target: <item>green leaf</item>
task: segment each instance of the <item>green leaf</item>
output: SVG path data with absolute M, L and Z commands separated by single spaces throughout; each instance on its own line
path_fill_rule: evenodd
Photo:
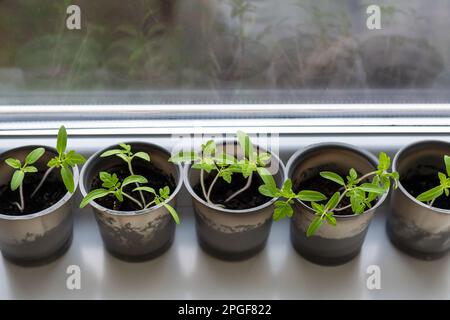
M 393 180 L 394 184 L 394 189 L 396 189 L 398 188 L 399 178 L 399 173 L 394 171 L 395 172 L 389 173 L 385 173 L 381 175 L 381 180 L 383 185 L 386 190 L 387 191 L 390 187 L 391 182 L 390 184 L 391 179 Z
M 278 221 L 286 217 L 292 217 L 293 213 L 293 209 L 292 208 L 287 202 L 283 201 L 276 201 L 275 204 L 275 208 L 273 216 L 274 221 Z
M 421 202 L 426 202 L 434 200 L 441 196 L 444 192 L 444 188 L 442 186 L 438 186 L 436 187 L 431 189 L 421 194 L 417 197 L 417 200 Z
M 360 214 L 364 212 L 365 206 L 365 199 L 366 201 L 365 193 L 363 190 L 359 189 L 354 189 L 353 191 L 348 193 L 350 200 L 351 206 L 353 213 L 358 214 Z
M 126 155 L 122 153 L 117 154 L 115 155 L 120 158 L 124 161 L 128 163 L 130 160 L 130 158 Z
M 123 150 L 115 149 L 110 150 L 106 151 L 99 156 L 101 157 L 107 157 L 123 153 Z
M 105 189 L 97 189 L 88 193 L 83 199 L 80 204 L 80 208 L 83 208 L 92 201 L 93 201 L 96 199 L 102 198 L 108 195 L 114 193 L 110 191 Z
M 447 175 L 448 176 L 450 177 L 450 157 L 446 155 L 445 154 L 444 159 Z
M 125 178 L 122 184 L 122 188 L 128 185 L 135 183 L 141 184 L 145 184 L 148 183 L 147 177 L 146 179 L 145 177 L 138 175 L 133 175 L 131 176 L 127 176 L 129 177 Z
M 107 172 L 102 171 L 102 172 L 99 173 L 100 180 L 104 182 L 107 182 L 112 180 L 112 175 Z
M 328 223 L 332 225 L 332 226 L 336 226 L 337 224 L 336 218 L 333 216 L 331 212 L 330 213 L 325 215 L 325 217 Z
M 379 175 L 381 182 L 381 184 L 386 191 L 390 189 L 391 181 L 389 174 L 385 173 L 384 173 L 380 175 Z
M 124 198 L 123 193 L 121 189 L 117 189 L 114 194 L 117 199 L 121 202 L 125 201 L 124 200 Z
M 73 167 L 76 165 L 81 165 L 85 163 L 86 161 L 86 159 L 82 155 L 75 152 L 75 151 L 72 150 L 68 152 L 65 158 L 65 162 L 70 166 Z
M 258 166 L 257 171 L 258 175 L 260 176 L 264 183 L 266 185 L 272 190 L 277 189 L 277 185 L 273 176 L 267 168 L 259 167 Z
M 57 150 L 60 155 L 64 154 L 65 151 L 67 146 L 67 132 L 65 127 L 63 126 L 61 126 L 58 133 L 57 140 L 57 144 L 56 148 Z
M 372 201 L 373 201 L 378 198 L 379 195 L 375 193 L 369 192 L 365 201 L 366 204 L 370 209 L 371 205 Z
M 203 156 L 211 156 L 215 155 L 216 151 L 217 151 L 217 147 L 214 141 L 215 140 L 208 140 L 206 144 L 202 145 L 202 152 Z
M 281 191 L 284 194 L 282 195 L 292 193 L 292 181 L 291 179 L 287 179 L 283 185 Z
M 225 181 L 228 183 L 231 183 L 232 179 L 233 172 L 230 170 L 225 169 L 219 172 L 219 176 Z
M 33 164 L 41 158 L 45 152 L 45 149 L 43 148 L 36 148 L 36 149 L 29 153 L 25 159 L 25 163 L 28 164 Z
M 349 172 L 349 175 L 352 180 L 356 180 L 358 176 L 356 170 L 353 168 L 351 168 Z
M 142 191 L 154 194 L 154 195 L 158 195 L 157 194 L 154 188 L 153 188 L 146 186 L 140 186 L 142 187 L 138 187 L 133 190 L 133 192 L 140 191 Z
M 325 195 L 319 192 L 315 191 L 306 190 L 302 190 L 297 194 L 297 198 L 301 201 L 310 202 L 318 202 L 326 200 L 327 198 Z
M 118 187 L 119 180 L 116 174 L 112 174 L 112 175 L 106 172 L 100 172 L 100 178 L 103 182 L 102 186 L 105 188 L 111 189 L 116 187 L 116 186 Z
M 389 156 L 385 153 L 380 151 L 379 158 L 378 170 L 382 172 L 385 171 L 387 171 L 390 167 L 391 160 Z
M 244 178 L 248 178 L 249 176 L 253 174 L 254 171 L 257 171 L 257 167 L 255 163 L 249 162 L 241 162 L 241 166 L 242 174 L 244 177 Z
M 270 162 L 272 156 L 271 154 L 267 152 L 262 152 L 264 153 L 257 154 L 257 162 L 261 165 L 265 166 L 266 165 Z
M 9 166 L 15 169 L 20 169 L 22 165 L 21 164 L 20 160 L 15 159 L 11 158 L 9 158 L 5 160 L 5 163 Z
M 324 172 L 320 172 L 320 176 L 321 176 L 326 179 L 330 180 L 336 183 L 337 183 L 342 186 L 345 186 L 345 182 L 343 178 L 337 174 L 333 172 L 325 171 Z
M 61 167 L 61 171 L 60 171 L 63 182 L 68 192 L 73 193 L 75 188 L 73 176 L 72 171 L 66 166 L 68 165 L 64 165 Z
M 447 183 L 447 177 L 444 173 L 438 172 L 438 176 L 440 181 L 441 186 L 445 186 Z
M 327 203 L 326 206 L 327 209 L 328 207 L 328 210 L 334 210 L 334 209 L 338 203 L 340 197 L 340 193 L 338 192 L 336 192 L 330 199 Z
M 172 162 L 173 163 L 192 162 L 200 159 L 200 158 L 196 152 L 180 152 L 177 154 L 172 156 L 168 161 Z
M 170 197 L 170 188 L 167 186 L 163 187 L 165 188 L 160 188 L 159 191 L 160 196 L 165 200 L 169 199 Z
M 254 150 L 250 138 L 247 134 L 242 131 L 239 130 L 237 133 L 237 137 L 242 150 L 246 159 L 253 161 L 254 159 Z
M 148 162 L 150 162 L 150 155 L 148 153 L 144 152 L 136 152 L 138 153 L 134 154 L 134 157 L 137 157 L 142 159 Z
M 270 186 L 265 184 L 266 185 L 260 185 L 258 189 L 260 193 L 261 194 L 267 197 L 274 198 L 278 196 L 278 190 L 276 187 L 274 188 Z
M 178 225 L 180 224 L 180 220 L 178 215 L 176 211 L 173 207 L 168 204 L 165 203 L 163 204 L 164 206 L 169 212 L 172 216 L 176 224 Z
M 366 192 L 378 194 L 379 195 L 383 194 L 387 191 L 386 189 L 375 184 L 369 183 L 365 183 L 361 185 L 358 188 Z
M 394 171 L 388 175 L 393 179 L 398 182 L 398 181 L 400 178 L 400 176 L 398 172 Z
M 124 149 L 124 151 L 128 153 L 131 152 L 131 145 L 126 144 L 124 143 L 120 143 L 119 146 Z
M 32 166 L 29 166 L 22 169 L 22 171 L 24 171 L 26 173 L 34 173 L 38 172 L 38 169 L 36 167 Z
M 10 185 L 12 191 L 16 191 L 22 184 L 25 174 L 23 171 L 19 170 L 18 170 L 14 172 Z
M 309 226 L 307 232 L 307 237 L 310 237 L 315 234 L 318 229 L 319 229 L 323 222 L 323 220 L 319 217 L 315 217 L 311 224 Z
M 320 204 L 318 204 L 315 202 L 311 202 L 311 204 L 312 208 L 317 212 L 315 213 L 322 214 L 324 212 L 325 206 Z
M 60 161 L 59 161 L 58 157 L 57 157 L 50 159 L 48 163 L 47 164 L 48 167 L 50 168 L 54 167 L 58 167 L 60 165 Z

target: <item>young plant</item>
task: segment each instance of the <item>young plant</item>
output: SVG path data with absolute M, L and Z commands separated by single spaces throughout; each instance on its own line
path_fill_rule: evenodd
M 85 163 L 85 158 L 81 155 L 77 153 L 73 150 L 66 152 L 67 146 L 67 132 L 65 127 L 61 126 L 58 133 L 57 140 L 56 148 L 58 155 L 51 159 L 47 164 L 48 169 L 45 173 L 39 184 L 31 195 L 32 199 L 40 189 L 48 177 L 55 169 L 59 169 L 61 177 L 66 188 L 68 192 L 73 193 L 75 189 L 75 185 L 71 168 L 75 167 L 77 165 L 81 165 Z
M 154 195 L 154 199 L 149 202 L 141 202 L 123 189 L 132 184 L 147 184 L 148 180 L 144 177 L 139 175 L 133 175 L 129 176 L 120 182 L 116 174 L 111 174 L 107 172 L 100 172 L 99 177 L 103 183 L 101 188 L 90 191 L 84 198 L 80 204 L 80 208 L 84 208 L 88 204 L 93 201 L 111 195 L 115 197 L 119 202 L 123 202 L 125 198 L 129 199 L 142 209 L 146 209 L 153 205 L 158 205 L 162 203 L 172 216 L 176 223 L 179 224 L 180 220 L 175 209 L 165 202 L 170 196 L 170 190 L 167 186 L 159 190 L 159 195 L 153 188 L 144 186 L 136 188 L 132 191 L 143 191 L 151 193 Z
M 225 153 L 217 154 L 217 147 L 214 141 L 211 140 L 201 146 L 201 152 L 181 152 L 168 160 L 175 163 L 188 162 L 193 162 L 192 168 L 200 170 L 200 183 L 205 200 L 211 205 L 220 206 L 223 205 L 214 204 L 211 200 L 211 194 L 217 182 L 220 178 L 229 184 L 232 180 L 233 174 L 241 174 L 247 181 L 243 187 L 235 192 L 226 199 L 225 203 L 230 201 L 250 188 L 253 180 L 253 174 L 256 173 L 262 178 L 264 184 L 276 189 L 276 184 L 271 174 L 266 167 L 270 161 L 271 157 L 270 153 L 259 153 L 255 151 L 248 135 L 242 131 L 238 131 L 237 135 L 239 143 L 243 152 L 243 157 L 239 160 L 233 156 Z M 209 174 L 215 172 L 215 176 L 208 188 L 206 188 L 205 181 L 205 172 Z
M 5 163 L 12 168 L 16 169 L 13 175 L 10 183 L 10 187 L 13 192 L 19 189 L 20 202 L 15 202 L 12 204 L 16 205 L 20 212 L 23 212 L 25 208 L 25 203 L 23 187 L 23 183 L 26 173 L 34 173 L 38 172 L 38 169 L 32 165 L 40 159 L 45 152 L 45 148 L 37 148 L 32 151 L 27 155 L 23 164 L 22 164 L 20 160 L 11 158 L 6 159 Z
M 122 143 L 119 145 L 122 149 L 111 149 L 101 154 L 100 157 L 105 157 L 116 156 L 123 160 L 127 165 L 130 175 L 121 182 L 119 180 L 116 174 L 111 174 L 107 172 L 100 172 L 99 176 L 102 183 L 103 181 L 102 188 L 93 190 L 87 194 L 80 204 L 80 208 L 83 208 L 92 201 L 101 198 L 112 195 L 119 201 L 123 202 L 125 197 L 126 198 L 133 202 L 141 209 L 147 209 L 153 205 L 157 205 L 162 204 L 169 212 L 177 224 L 179 224 L 180 220 L 176 211 L 175 208 L 164 202 L 170 198 L 170 189 L 167 185 L 159 190 L 159 194 L 152 188 L 148 186 L 141 186 L 148 183 L 148 179 L 142 176 L 134 174 L 132 163 L 135 158 L 139 158 L 150 163 L 150 155 L 145 152 L 139 152 L 133 153 L 130 145 Z M 139 200 L 134 197 L 123 189 L 123 188 L 132 184 L 136 185 L 132 192 L 138 192 L 140 196 Z M 143 192 L 151 193 L 154 196 L 152 201 L 148 202 L 146 200 Z
M 145 161 L 150 162 L 150 157 L 148 153 L 142 152 L 132 153 L 131 146 L 127 144 L 121 143 L 119 146 L 123 149 L 115 149 L 109 150 L 100 155 L 100 157 L 105 157 L 116 156 L 123 160 L 127 165 L 130 175 L 134 176 L 135 175 L 132 164 L 133 159 L 139 158 Z M 139 192 L 142 203 L 145 203 L 145 199 L 141 190 Z M 140 187 L 139 183 L 136 183 L 136 187 Z
M 441 197 L 444 193 L 448 197 L 450 194 L 450 157 L 445 154 L 444 161 L 446 170 L 446 174 L 438 171 L 439 182 L 440 180 L 440 185 L 433 188 L 420 194 L 417 198 L 418 201 L 426 203 L 431 207 L 432 207 L 437 198 Z
M 265 185 L 259 188 L 260 193 L 267 196 L 284 198 L 286 200 L 280 200 L 275 203 L 274 219 L 279 220 L 285 217 L 291 217 L 293 213 L 292 205 L 295 199 L 306 202 L 310 202 L 316 216 L 308 228 L 307 233 L 308 237 L 312 236 L 325 221 L 334 226 L 336 225 L 336 219 L 333 214 L 349 209 L 355 214 L 361 214 L 368 208 L 372 208 L 372 202 L 385 193 L 388 192 L 391 185 L 391 180 L 394 181 L 394 187 L 397 188 L 399 177 L 398 172 L 388 172 L 391 161 L 389 157 L 383 152 L 379 156 L 379 163 L 376 170 L 359 177 L 355 169 L 351 168 L 348 175 L 345 179 L 336 173 L 327 171 L 320 172 L 320 176 L 333 182 L 339 185 L 340 189 L 329 199 L 323 194 L 317 191 L 303 190 L 296 194 L 292 190 L 292 180 L 287 180 L 281 189 L 275 188 Z M 349 198 L 350 204 L 342 207 L 341 203 L 345 198 Z M 319 203 L 326 200 L 329 200 L 325 203 Z

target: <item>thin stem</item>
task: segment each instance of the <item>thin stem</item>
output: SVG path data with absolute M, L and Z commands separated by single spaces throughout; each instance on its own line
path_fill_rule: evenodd
M 245 186 L 241 189 L 236 192 L 226 199 L 225 202 L 227 202 L 231 200 L 240 194 L 245 191 L 251 186 L 253 174 L 250 174 L 250 175 Z
M 432 207 L 434 203 L 436 200 L 437 199 L 433 199 L 430 203 L 429 201 L 429 206 Z
M 201 169 L 200 174 L 200 182 L 202 189 L 203 194 L 206 200 L 208 198 L 207 195 L 204 179 L 204 169 Z
M 155 200 L 147 204 L 144 208 L 145 209 L 149 208 L 154 202 L 155 204 Z
M 376 172 L 371 172 L 369 173 L 368 173 L 357 179 L 356 182 L 358 184 L 364 180 L 374 175 L 376 175 Z M 340 187 L 338 191 L 340 192 L 341 191 L 345 189 L 347 187 L 343 186 L 341 187 Z
M 15 202 L 11 204 L 18 206 L 17 207 L 21 212 L 23 212 L 23 210 L 18 202 Z
M 129 171 L 131 175 L 135 175 L 133 171 L 132 164 L 131 165 L 131 160 L 130 160 L 127 162 L 128 164 Z M 145 204 L 145 199 L 143 194 L 141 190 L 139 190 L 139 193 L 143 204 Z M 140 187 L 140 184 L 139 183 L 135 183 L 136 187 Z M 141 206 L 142 208 L 142 205 Z
M 344 198 L 346 194 L 349 190 L 347 188 L 341 195 L 338 201 L 335 206 L 331 211 L 335 211 L 335 210 L 340 203 Z
M 213 188 L 219 177 L 220 173 L 220 171 L 218 171 L 214 179 L 209 187 L 206 199 L 208 203 L 213 204 L 210 199 L 210 196 Z
M 20 198 L 21 204 L 21 208 L 19 208 L 21 212 L 23 212 L 25 207 L 25 204 L 23 190 L 23 184 L 21 184 L 19 188 Z
M 364 175 L 358 179 L 357 178 L 357 183 L 359 183 L 364 180 L 374 175 L 376 175 L 376 172 L 371 172 L 369 173 L 368 173 Z
M 39 184 L 32 194 L 31 194 L 30 198 L 33 198 L 40 189 L 44 183 L 45 181 L 48 177 L 55 167 L 51 167 L 49 168 L 48 168 L 44 175 Z
M 127 198 L 132 201 L 136 204 L 141 208 L 143 209 L 144 208 L 143 206 L 138 200 L 131 196 L 123 192 L 123 195 Z
M 320 219 L 324 220 L 323 219 L 323 218 L 328 212 L 339 211 L 344 210 L 342 209 L 336 209 L 340 202 L 342 201 L 346 194 L 349 190 L 350 189 L 346 189 L 341 195 L 336 204 L 334 207 L 335 208 L 331 208 L 325 207 L 324 212 L 322 214 Z
M 351 208 L 351 204 L 344 207 L 340 208 L 336 208 L 332 211 L 336 212 L 340 212 L 345 210 Z

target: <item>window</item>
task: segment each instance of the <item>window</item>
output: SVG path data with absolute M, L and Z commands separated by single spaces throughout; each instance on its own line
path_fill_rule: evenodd
M 139 119 L 178 119 L 269 118 L 274 119 L 324 117 L 342 117 L 349 118 L 360 116 L 419 117 L 437 118 L 450 113 L 447 105 L 450 100 L 450 40 L 448 36 L 450 4 L 447 0 L 420 1 L 318 0 L 263 1 L 247 0 L 141 0 L 137 1 L 95 0 L 54 1 L 2 0 L 0 4 L 0 110 L 4 121 L 15 114 L 15 119 L 47 119 L 51 116 L 60 119 L 133 119 L 140 113 Z M 379 12 L 369 9 L 375 1 Z M 67 10 L 75 4 L 80 11 Z

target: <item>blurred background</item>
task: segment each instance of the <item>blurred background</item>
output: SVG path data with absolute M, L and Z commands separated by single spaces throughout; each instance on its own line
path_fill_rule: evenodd
M 283 102 L 303 103 L 312 102 L 347 102 L 403 101 L 405 97 L 413 99 L 408 91 L 412 90 L 414 99 L 421 102 L 448 101 L 450 85 L 450 18 L 450 2 L 446 0 L 414 0 L 376 1 L 382 11 L 382 30 L 368 30 L 366 8 L 375 1 L 363 0 L 138 0 L 131 1 L 109 0 L 0 0 L 0 104 L 44 104 L 111 103 L 148 104 L 166 102 L 188 103 Z M 66 30 L 66 8 L 74 3 L 81 8 L 81 30 Z

